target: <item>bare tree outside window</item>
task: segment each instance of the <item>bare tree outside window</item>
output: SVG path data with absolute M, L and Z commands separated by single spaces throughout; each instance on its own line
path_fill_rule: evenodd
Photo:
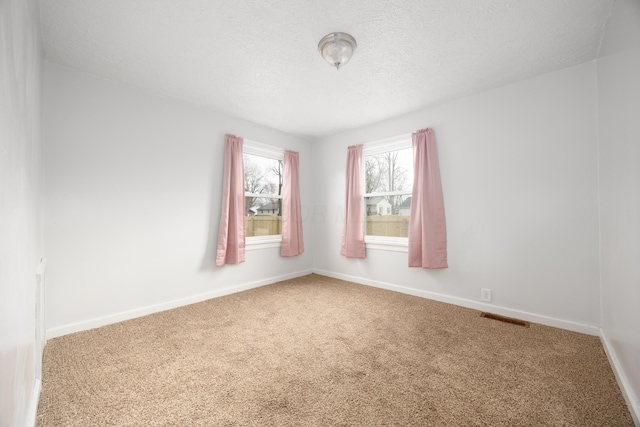
M 372 193 L 386 191 L 383 184 L 383 177 L 387 175 L 386 170 L 387 166 L 381 156 L 367 156 L 365 159 L 365 193 Z
M 243 156 L 246 211 L 245 222 L 247 237 L 275 235 L 281 234 L 282 193 L 283 175 L 283 159 L 267 157 L 245 153 Z
M 391 152 L 387 152 L 382 155 L 386 163 L 386 167 L 388 176 L 388 183 L 389 187 L 387 191 L 391 192 L 396 191 L 406 190 L 408 173 L 409 172 L 405 162 L 399 159 L 400 151 L 393 151 Z M 390 195 L 389 199 L 392 209 L 392 214 L 397 216 L 399 207 L 404 198 L 402 196 Z
M 264 172 L 257 163 L 253 162 L 249 156 L 245 155 L 243 156 L 244 170 L 244 185 L 245 193 L 258 194 L 263 194 L 268 192 L 268 187 L 265 183 L 264 176 Z M 251 215 L 252 209 L 256 208 L 258 198 L 254 196 L 248 196 L 246 199 L 246 215 Z
M 366 234 L 375 236 L 398 237 L 407 237 L 413 179 L 413 156 L 412 149 L 408 147 L 366 155 L 364 160 L 365 176 L 365 192 Z
M 277 177 L 277 195 L 282 197 L 283 177 L 283 160 L 278 160 L 276 165 L 270 166 L 270 172 Z M 281 216 L 282 214 L 282 201 L 281 197 L 278 201 L 279 206 L 278 211 L 278 215 Z

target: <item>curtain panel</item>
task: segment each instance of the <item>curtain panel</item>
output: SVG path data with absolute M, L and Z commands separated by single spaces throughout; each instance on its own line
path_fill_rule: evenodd
M 230 135 L 226 135 L 223 180 L 223 189 L 216 258 L 216 266 L 222 266 L 226 264 L 238 264 L 245 261 L 245 224 L 244 220 L 245 210 L 244 177 L 243 154 L 243 138 Z
M 362 181 L 363 144 L 348 147 L 346 175 L 346 186 L 345 213 L 341 249 L 341 255 L 350 258 L 365 258 L 364 225 L 364 192 Z
M 299 153 L 294 151 L 286 150 L 284 154 L 284 174 L 282 200 L 282 233 L 281 256 L 287 257 L 300 255 L 304 252 L 303 233 L 301 207 L 299 177 Z
M 448 268 L 446 228 L 443 197 L 436 145 L 433 130 L 429 128 L 412 133 L 414 164 L 414 180 L 410 213 L 408 259 L 409 267 L 420 267 L 429 269 Z

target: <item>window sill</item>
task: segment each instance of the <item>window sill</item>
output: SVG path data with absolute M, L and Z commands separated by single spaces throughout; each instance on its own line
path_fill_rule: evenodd
M 397 252 L 401 252 L 408 253 L 408 238 L 380 237 L 382 236 L 366 236 L 365 239 L 366 249 L 382 250 L 389 251 Z
M 270 236 L 259 236 L 247 237 L 245 243 L 245 248 L 247 251 L 278 247 L 278 249 L 281 245 L 282 235 L 272 235 Z

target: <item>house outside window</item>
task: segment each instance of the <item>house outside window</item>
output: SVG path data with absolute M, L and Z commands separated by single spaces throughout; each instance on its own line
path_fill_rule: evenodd
M 364 168 L 365 236 L 366 247 L 406 251 L 408 244 L 408 235 L 413 177 L 413 154 L 411 134 L 366 144 L 363 148 Z
M 265 247 L 278 246 L 281 241 L 282 219 L 282 191 L 284 167 L 284 150 L 279 148 L 259 143 L 245 139 L 243 146 L 244 180 L 245 194 L 245 220 L 246 242 L 247 248 L 254 246 Z

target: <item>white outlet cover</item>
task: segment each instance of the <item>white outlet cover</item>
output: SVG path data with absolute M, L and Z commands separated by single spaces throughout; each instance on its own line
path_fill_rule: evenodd
M 491 289 L 482 288 L 481 291 L 481 301 L 484 302 L 491 302 L 492 300 L 492 293 Z

